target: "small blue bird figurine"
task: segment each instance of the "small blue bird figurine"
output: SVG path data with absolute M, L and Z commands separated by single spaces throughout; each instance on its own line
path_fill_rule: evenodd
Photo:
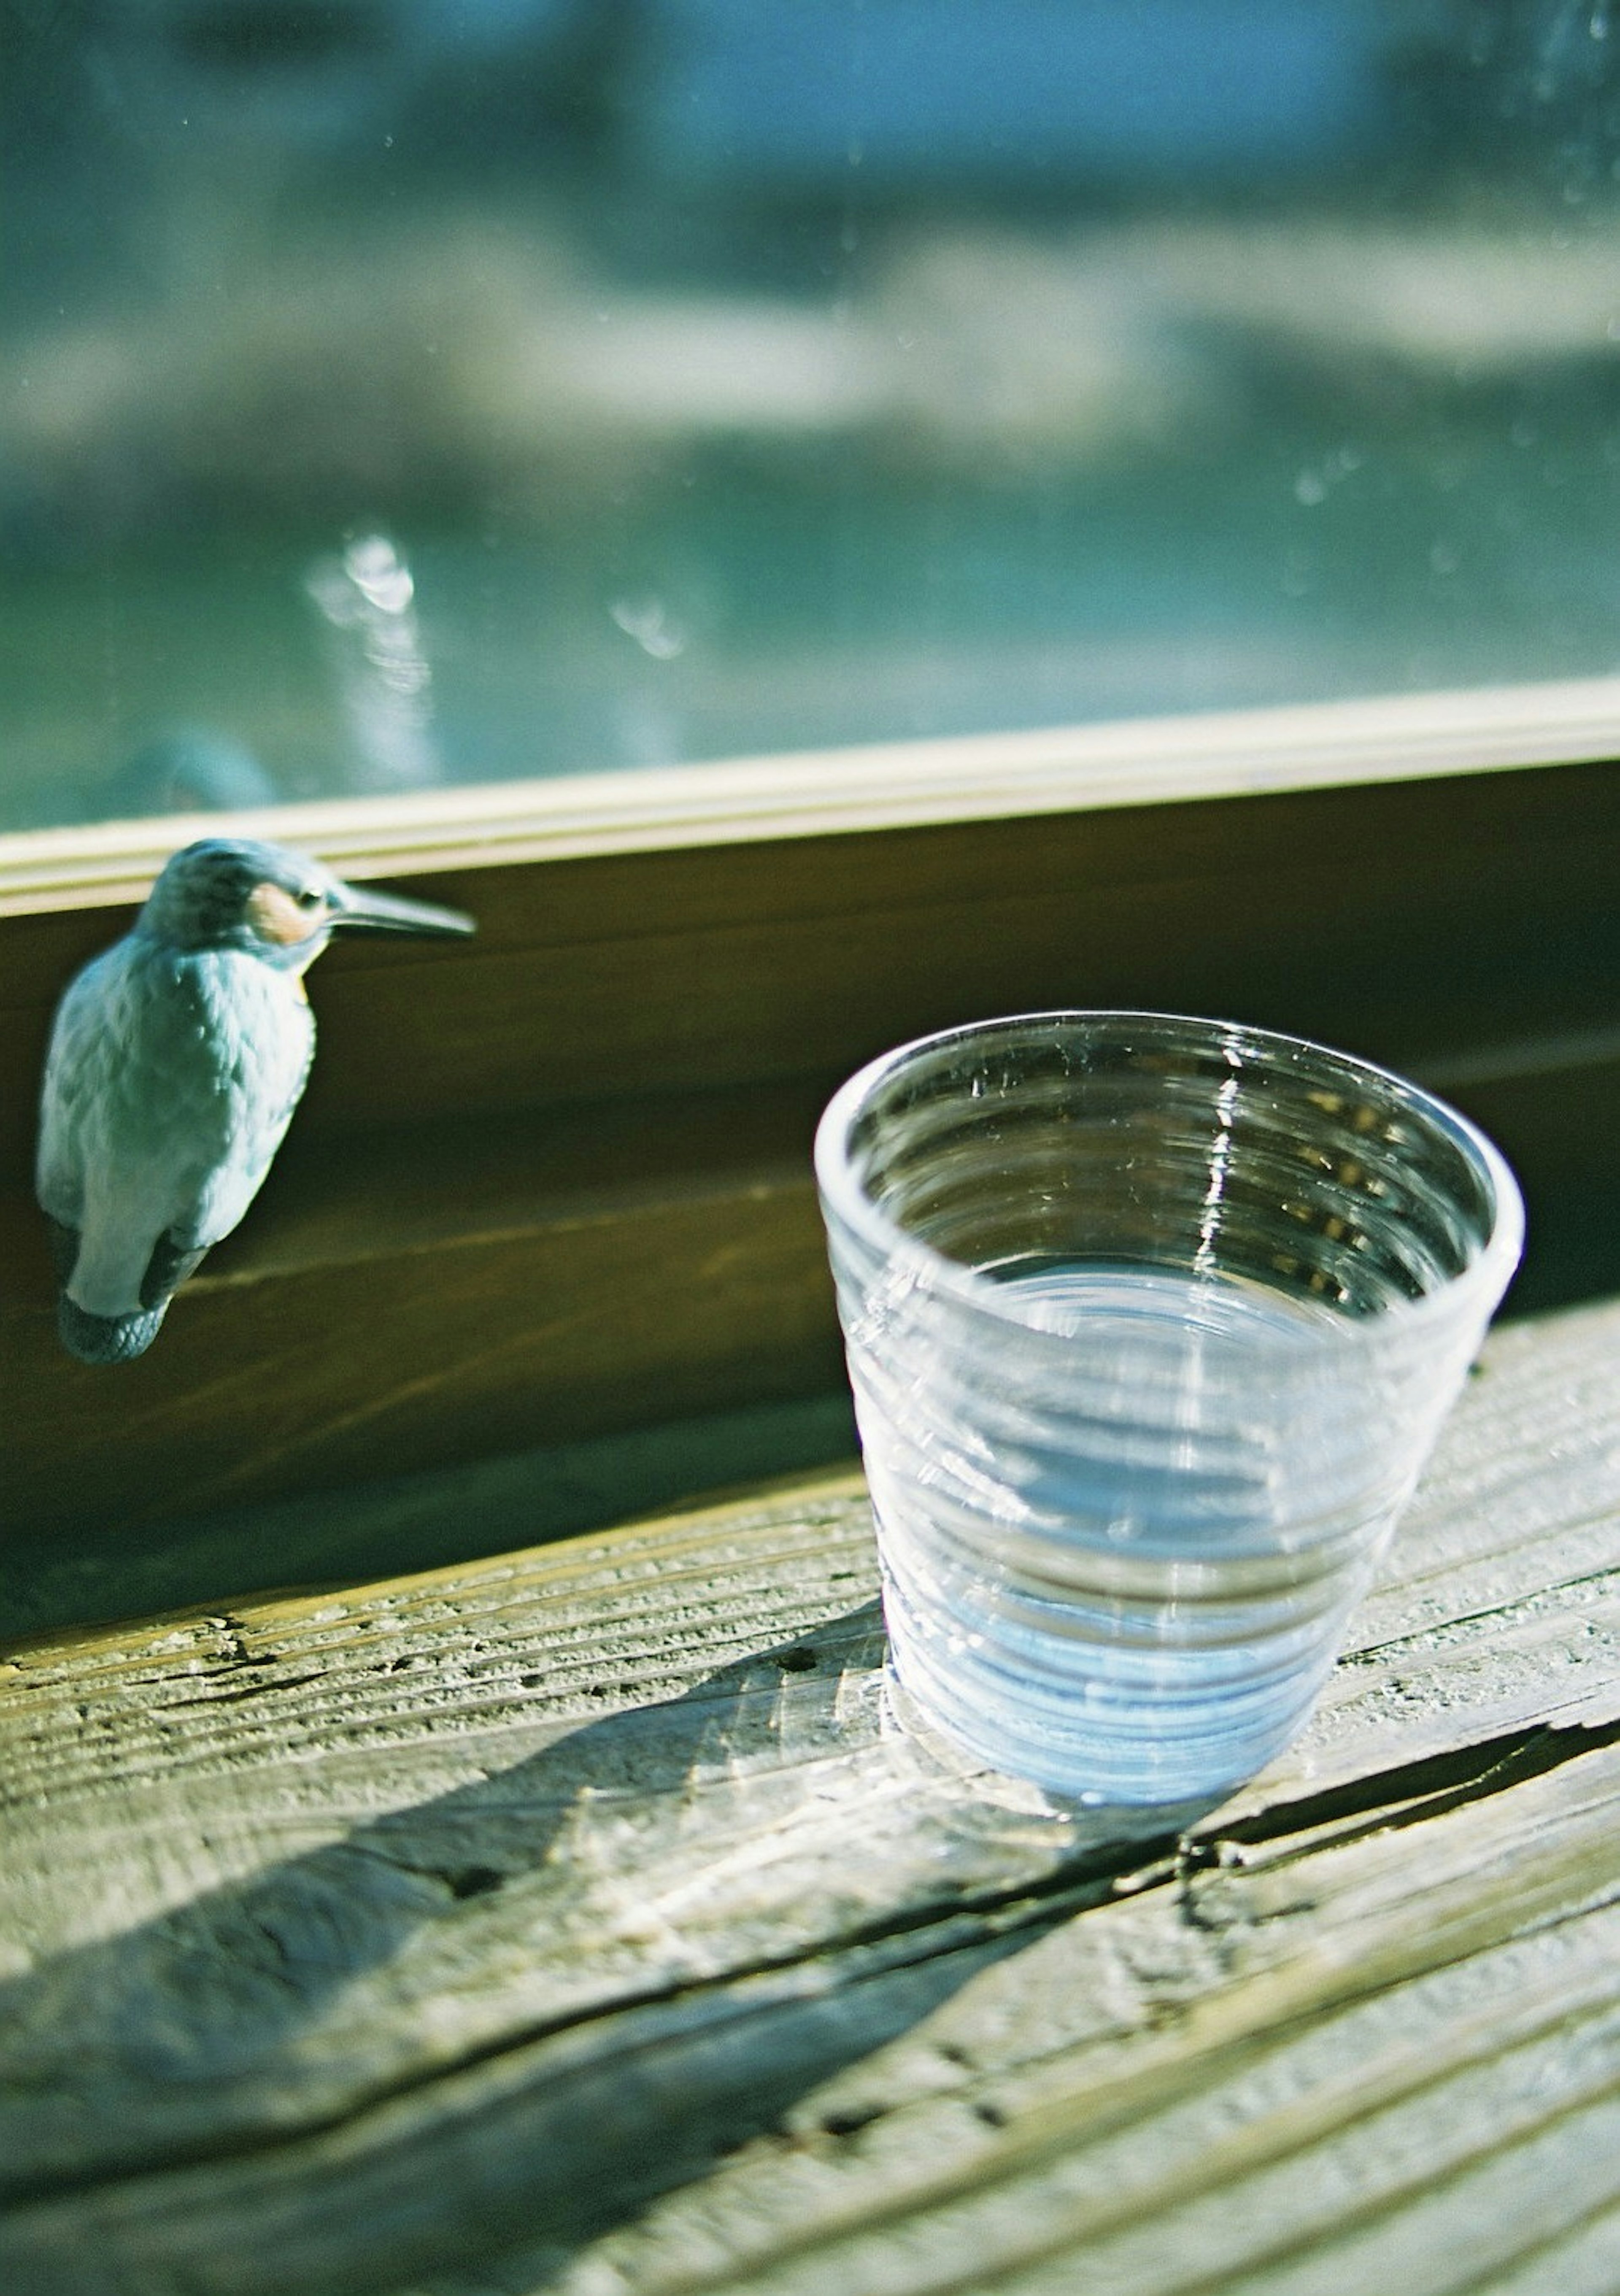
M 475 928 L 462 914 L 352 886 L 315 861 L 269 842 L 209 837 L 170 857 L 131 931 L 75 976 L 57 1011 L 45 1070 L 36 1193 L 48 1222 L 59 1276 L 58 1331 L 71 1354 L 93 1365 L 131 1360 L 151 1346 L 174 1292 L 209 1250 L 237 1226 L 264 1179 L 308 1078 L 315 1032 L 302 977 L 335 931 L 354 927 L 415 933 L 464 934 Z

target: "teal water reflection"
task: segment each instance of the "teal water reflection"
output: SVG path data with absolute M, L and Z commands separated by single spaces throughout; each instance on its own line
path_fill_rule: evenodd
M 296 0 L 100 0 L 96 10 L 21 12 L 0 109 L 0 182 L 11 232 L 0 358 L 0 828 L 32 826 L 266 790 L 288 800 L 1411 688 L 1609 674 L 1620 659 L 1620 47 L 1607 11 L 1540 0 L 801 0 L 764 11 L 744 0 L 348 0 L 329 11 Z
M 0 819 L 8 829 L 160 807 L 127 773 L 132 752 L 173 728 L 203 728 L 252 752 L 283 800 L 649 765 L 857 742 L 1375 692 L 1606 673 L 1620 666 L 1620 531 L 1607 430 L 1576 411 L 1516 446 L 1495 409 L 1460 432 L 1439 468 L 1400 443 L 1347 443 L 1345 425 L 1281 428 L 1225 451 L 1103 474 L 974 486 L 885 487 L 864 470 L 786 472 L 712 457 L 700 485 L 610 521 L 466 534 L 429 519 L 395 521 L 389 535 L 410 570 L 423 676 L 410 742 L 380 741 L 365 730 L 366 693 L 391 701 L 360 636 L 328 625 L 309 596 L 310 570 L 340 537 L 254 529 L 0 578 Z M 248 793 L 227 777 L 221 801 Z

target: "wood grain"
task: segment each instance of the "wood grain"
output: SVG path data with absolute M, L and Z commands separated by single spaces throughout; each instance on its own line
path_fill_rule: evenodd
M 0 1220 L 32 1279 L 0 1301 L 0 1390 L 8 1425 L 0 1544 L 115 1525 L 128 1534 L 176 1516 L 649 1423 L 667 1423 L 702 1411 L 836 1390 L 842 1367 L 808 1166 L 814 1105 L 790 1094 L 606 1110 L 586 1128 L 519 1117 L 445 1132 L 357 1138 L 332 1153 L 290 1152 L 272 1177 L 253 1234 L 219 1250 L 180 1297 L 155 1348 L 115 1381 L 69 1361 L 54 1341 L 50 1272 L 30 1206 Z
M 1295 1749 L 1221 1809 L 1145 1815 L 1137 1834 L 980 1772 L 896 1728 L 881 1685 L 870 1520 L 847 1477 L 395 1583 L 243 1603 L 14 1646 L 0 1667 L 1 1871 L 0 2282 L 33 2292 L 538 2296 L 748 2291 L 1285 2291 L 1602 2284 L 1619 2200 L 1620 1939 L 1620 1307 L 1608 1305 L 1495 1334 L 1320 1711 Z
M 1612 1026 L 1620 955 L 1611 890 L 1620 837 L 1620 768 L 1600 765 L 716 847 L 471 869 L 422 879 L 421 890 L 477 914 L 479 934 L 470 943 L 356 942 L 333 948 L 311 979 L 322 1045 L 299 1130 L 795 1079 L 831 1081 L 887 1043 L 974 1014 L 1058 1004 L 1134 1004 L 1231 1013 L 1409 1062 Z M 128 922 L 127 910 L 0 918 L 0 1185 L 27 1178 L 38 1075 L 51 1011 L 70 973 Z
M 250 1220 L 184 1291 L 150 1355 L 113 1373 L 71 1363 L 54 1341 L 51 1266 L 33 1205 L 0 1196 L 0 1406 L 7 1427 L 0 1501 L 0 1557 L 61 1538 L 136 1541 L 192 1516 L 722 1411 L 839 1392 L 844 1372 L 809 1157 L 821 1092 L 787 1086 L 562 1112 L 516 1113 L 290 1142 Z M 1518 1295 L 1525 1304 L 1589 1293 L 1620 1276 L 1620 1171 L 1608 1193 L 1587 1168 L 1620 1138 L 1620 1062 L 1544 1068 L 1494 1083 L 1464 1078 L 1458 1097 L 1497 1137 L 1519 1171 L 1530 1206 L 1532 1254 Z

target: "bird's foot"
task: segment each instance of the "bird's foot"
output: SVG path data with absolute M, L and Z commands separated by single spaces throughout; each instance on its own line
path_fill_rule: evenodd
M 82 1309 L 64 1292 L 59 1296 L 57 1316 L 59 1334 L 69 1351 L 83 1363 L 100 1365 L 128 1361 L 143 1354 L 151 1345 L 163 1320 L 168 1306 L 167 1299 L 151 1309 L 119 1316 L 102 1316 Z

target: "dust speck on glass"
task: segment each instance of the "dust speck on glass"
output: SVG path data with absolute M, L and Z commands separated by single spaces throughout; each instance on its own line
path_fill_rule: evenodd
M 1605 0 L 7 0 L 0 139 L 7 246 L 0 355 L 0 828 L 1190 709 L 1609 671 L 1620 664 L 1620 35 Z

